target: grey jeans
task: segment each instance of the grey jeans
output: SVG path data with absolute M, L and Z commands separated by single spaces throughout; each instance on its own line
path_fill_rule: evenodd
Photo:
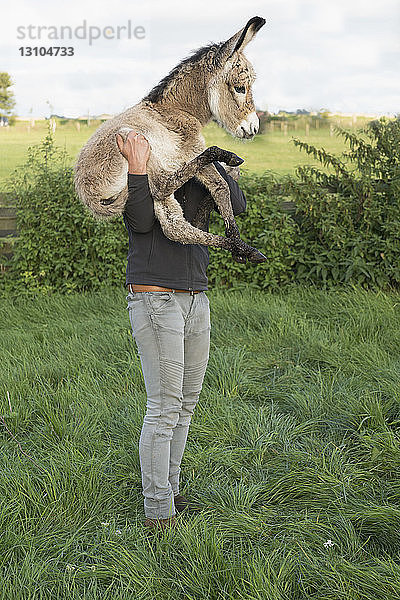
M 210 332 L 210 318 L 209 301 L 205 292 L 192 295 L 180 292 L 161 292 L 128 292 L 127 301 L 133 337 L 138 348 L 147 395 L 146 412 L 139 442 L 139 453 L 142 477 L 145 516 L 151 518 L 166 518 L 175 514 L 174 498 L 179 492 L 180 467 L 192 416 L 201 390 L 209 356 Z

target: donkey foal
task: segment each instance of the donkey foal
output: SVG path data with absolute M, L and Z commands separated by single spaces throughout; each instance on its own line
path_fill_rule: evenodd
M 228 185 L 212 163 L 217 160 L 235 168 L 244 161 L 233 153 L 214 146 L 207 148 L 200 129 L 212 119 L 236 138 L 251 139 L 257 133 L 259 125 L 252 96 L 251 87 L 255 79 L 254 69 L 242 52 L 265 22 L 264 18 L 254 17 L 240 30 L 225 42 L 214 43 L 199 49 L 180 63 L 137 104 L 101 125 L 81 150 L 75 166 L 75 184 L 78 195 L 97 218 L 104 218 L 122 215 L 127 198 L 126 182 L 128 166 L 116 143 L 116 133 L 120 134 L 124 140 L 132 129 L 140 133 L 149 141 L 151 151 L 147 166 L 150 191 L 154 200 L 154 210 L 165 235 L 171 240 L 186 244 L 201 244 L 228 249 L 237 261 L 263 262 L 267 257 L 242 241 L 233 214 Z M 200 229 L 213 205 L 211 198 L 201 206 L 192 224 L 185 220 L 182 209 L 172 193 L 192 177 L 196 177 L 209 191 L 224 221 L 226 237 L 216 235 Z

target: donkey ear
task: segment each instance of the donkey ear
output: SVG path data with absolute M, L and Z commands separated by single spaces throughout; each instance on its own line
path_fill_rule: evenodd
M 218 56 L 221 61 L 225 61 L 229 59 L 234 52 L 242 51 L 245 47 L 253 38 L 258 31 L 267 21 L 263 18 L 257 16 L 250 19 L 247 23 L 244 28 L 239 31 L 235 34 L 222 45 L 218 53 Z

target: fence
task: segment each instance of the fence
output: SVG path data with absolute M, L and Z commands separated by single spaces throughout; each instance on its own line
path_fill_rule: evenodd
M 15 207 L 8 205 L 5 200 L 4 196 L 0 196 L 0 272 L 4 272 L 6 268 L 6 261 L 12 256 L 14 243 L 18 236 L 16 221 L 16 211 Z
M 349 129 L 357 129 L 363 126 L 372 119 L 362 115 L 333 115 L 327 116 L 319 114 L 313 115 L 296 115 L 286 114 L 272 115 L 259 110 L 258 114 L 260 121 L 260 133 L 280 133 L 286 136 L 290 133 L 296 135 L 296 132 L 306 136 L 310 135 L 310 131 L 316 131 L 320 129 L 328 129 L 330 136 L 334 136 L 334 127 L 337 126 Z

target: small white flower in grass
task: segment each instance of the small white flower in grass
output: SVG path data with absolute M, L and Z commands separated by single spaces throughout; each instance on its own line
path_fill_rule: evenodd
M 67 564 L 66 566 L 66 570 L 68 571 L 72 571 L 75 570 L 75 566 L 70 564 Z
M 110 525 L 109 522 L 101 522 L 101 525 L 104 526 L 109 526 Z
M 119 529 L 115 530 L 115 532 L 117 535 L 121 535 L 122 533 L 123 532 Z
M 327 540 L 324 544 L 325 549 L 326 548 L 335 546 L 334 545 L 334 544 L 331 539 Z
M 89 567 L 92 571 L 95 571 L 96 570 L 96 566 L 94 565 L 93 565 Z

